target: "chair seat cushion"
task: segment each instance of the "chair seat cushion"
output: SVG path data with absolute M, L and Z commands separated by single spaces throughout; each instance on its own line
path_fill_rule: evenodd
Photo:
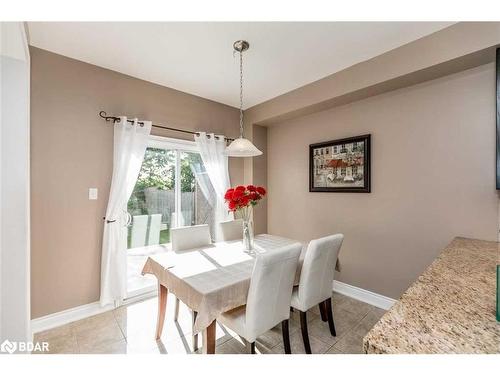
M 221 314 L 218 319 L 220 323 L 246 339 L 249 340 L 246 336 L 245 327 L 246 329 L 246 305 L 241 306 Z

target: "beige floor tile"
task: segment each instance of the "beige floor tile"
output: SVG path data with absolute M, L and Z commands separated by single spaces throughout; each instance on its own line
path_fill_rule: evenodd
M 368 304 L 351 298 L 347 298 L 346 300 L 341 303 L 338 307 L 343 310 L 345 310 L 356 316 L 361 318 L 362 317 L 366 315 L 372 308 L 372 306 Z
M 359 326 L 361 328 L 365 331 L 365 335 L 368 331 L 372 329 L 374 325 L 378 322 L 385 312 L 385 310 L 379 309 L 375 307 L 372 307 L 372 311 L 371 309 L 364 318 L 360 321 Z
M 32 354 L 78 354 L 79 350 L 76 338 L 73 333 L 60 334 L 62 335 L 57 336 L 53 334 L 48 335 L 42 335 L 41 338 L 38 334 L 34 339 L 34 342 L 47 342 L 49 346 L 49 352 L 40 352 L 36 351 Z
M 75 332 L 73 330 L 73 326 L 71 323 L 65 325 L 48 330 L 34 334 L 34 341 L 41 342 L 46 341 L 63 336 L 66 336 L 71 335 Z
M 131 344 L 127 343 L 127 354 L 150 354 L 154 355 L 165 354 L 169 354 L 165 345 L 161 340 L 148 343 L 143 343 L 142 345 L 136 344 Z M 172 352 L 172 354 L 176 353 L 189 354 L 188 349 L 180 342 L 176 341 L 168 344 L 169 347 Z M 173 346 L 175 350 L 171 350 Z
M 160 340 L 156 341 L 142 342 L 135 341 L 128 344 L 129 353 L 132 354 L 188 354 L 192 353 L 192 348 L 190 339 L 182 337 L 171 340 L 166 341 Z
M 300 327 L 300 311 L 296 310 L 290 314 L 290 327 Z M 319 314 L 316 314 L 313 309 L 306 313 L 307 321 L 309 322 L 315 319 L 319 319 Z
M 140 332 L 144 334 L 150 334 L 153 338 L 156 332 L 157 310 L 157 299 L 155 298 L 139 303 L 120 307 L 114 311 L 115 317 L 125 337 Z M 192 316 L 190 310 L 183 304 L 180 305 L 178 321 L 174 321 L 174 310 L 175 298 L 171 293 L 168 298 L 163 330 L 164 335 L 173 338 L 189 334 L 192 332 Z
M 339 350 L 344 353 L 349 354 L 360 354 L 364 353 L 363 348 L 363 338 L 370 329 L 364 325 L 360 323 L 355 327 L 344 335 L 334 346 L 335 349 Z
M 328 322 L 324 322 L 320 319 L 316 319 L 309 323 L 308 324 L 308 332 L 310 337 L 312 336 L 322 341 L 330 346 L 334 345 L 339 339 L 340 335 L 337 330 L 337 336 L 332 336 L 330 332 Z
M 339 350 L 333 347 L 329 349 L 325 354 L 346 354 L 344 353 L 343 353 Z
M 373 306 L 372 305 L 370 313 L 374 316 L 376 316 L 379 321 L 382 316 L 388 311 L 383 309 Z
M 83 319 L 70 323 L 71 328 L 75 331 L 82 331 L 89 330 L 97 328 L 108 325 L 113 321 L 116 323 L 114 316 L 113 311 L 107 311 L 107 312 L 99 314 Z
M 290 338 L 291 348 L 292 354 L 305 354 L 305 352 L 301 333 L 297 330 Z M 318 339 L 312 336 L 309 336 L 310 346 L 311 344 L 311 350 L 313 354 L 321 354 L 327 351 L 331 346 Z M 272 354 L 284 354 L 284 346 L 282 342 L 272 349 Z
M 235 338 L 233 338 L 216 347 L 216 354 L 248 354 L 246 347 L 241 341 Z
M 351 298 L 336 292 L 333 292 L 332 295 L 332 305 L 335 306 L 335 305 L 340 306 L 345 302 L 351 299 Z
M 363 354 L 363 346 L 362 341 L 363 337 L 353 333 L 349 333 L 343 337 L 339 342 L 334 345 L 334 348 L 346 354 Z
M 127 354 L 127 343 L 124 339 L 116 341 L 105 341 L 101 343 L 94 345 L 88 345 L 80 346 L 80 354 Z
M 122 340 L 125 338 L 112 312 L 111 311 L 107 313 L 97 315 L 93 317 L 82 320 L 73 324 L 73 328 L 80 351 L 85 352 L 90 352 L 94 348 L 98 348 L 102 346 Z
M 363 317 L 358 314 L 354 314 L 348 311 L 341 308 L 336 308 L 334 314 L 334 320 L 336 331 L 337 336 L 335 337 L 331 336 L 327 322 L 320 321 L 320 319 L 311 323 L 308 328 L 310 334 L 320 339 L 326 343 L 332 345 L 336 343 L 343 336 L 354 328 L 360 322 Z
M 281 343 L 283 343 L 283 338 L 282 334 L 281 323 L 269 331 L 262 335 L 257 338 L 257 343 L 261 346 L 263 351 L 266 350 L 270 351 L 272 348 Z M 299 328 L 299 324 L 291 326 L 289 322 L 289 334 L 291 335 L 295 333 Z
M 182 303 L 178 322 L 173 321 L 175 296 L 169 295 L 163 333 L 160 341 L 155 340 L 157 305 L 156 298 L 129 305 L 57 328 L 36 334 L 34 340 L 49 342 L 50 353 L 110 353 L 184 354 L 193 352 L 191 333 L 191 311 Z M 307 314 L 309 333 L 313 353 L 362 353 L 362 338 L 386 311 L 333 292 L 333 312 L 338 336 L 335 338 L 330 335 L 328 323 L 321 321 L 318 306 L 313 307 Z M 216 332 L 216 353 L 226 353 L 243 354 L 247 352 L 245 346 L 235 333 L 218 324 Z M 283 343 L 280 324 L 257 339 L 256 348 L 257 353 L 283 353 Z M 299 311 L 291 313 L 290 326 L 292 353 L 304 353 L 300 326 Z M 201 353 L 202 338 L 200 333 L 199 345 Z
M 320 316 L 320 312 L 319 305 L 315 305 L 310 309 L 309 308 L 308 313 L 311 313 L 317 315 L 315 316 Z

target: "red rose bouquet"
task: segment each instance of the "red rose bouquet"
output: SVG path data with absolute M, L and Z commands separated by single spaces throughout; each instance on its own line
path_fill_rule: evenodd
M 240 185 L 234 188 L 231 188 L 226 191 L 224 198 L 228 206 L 229 211 L 234 212 L 238 210 L 243 210 L 249 207 L 255 206 L 266 194 L 265 188 L 261 187 L 257 187 L 253 185 L 243 186 Z
M 227 190 L 224 196 L 225 202 L 227 203 L 229 211 L 234 212 L 239 212 L 243 220 L 243 239 L 246 250 L 250 252 L 253 251 L 253 233 L 250 222 L 251 212 L 251 208 L 256 205 L 267 193 L 264 187 L 251 185 L 241 186 L 234 187 Z

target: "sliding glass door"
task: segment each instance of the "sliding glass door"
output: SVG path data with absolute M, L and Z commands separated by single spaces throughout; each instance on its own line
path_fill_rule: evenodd
M 127 209 L 129 217 L 128 228 L 128 246 L 127 255 L 128 269 L 127 284 L 129 297 L 148 292 L 154 289 L 156 285 L 153 277 L 141 275 L 142 267 L 148 256 L 166 251 L 170 240 L 170 229 L 181 226 L 188 226 L 200 224 L 209 224 L 212 234 L 215 230 L 214 211 L 215 193 L 209 180 L 202 162 L 200 155 L 194 142 L 182 141 L 156 137 L 152 137 L 150 144 L 146 151 L 140 172 L 133 192 L 129 200 Z

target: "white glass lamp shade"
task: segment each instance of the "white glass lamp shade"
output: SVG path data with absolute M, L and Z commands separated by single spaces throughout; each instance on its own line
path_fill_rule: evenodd
M 230 145 L 226 147 L 225 154 L 231 157 L 250 157 L 262 155 L 262 151 L 261 151 L 254 146 L 252 142 L 244 138 L 236 138 Z

